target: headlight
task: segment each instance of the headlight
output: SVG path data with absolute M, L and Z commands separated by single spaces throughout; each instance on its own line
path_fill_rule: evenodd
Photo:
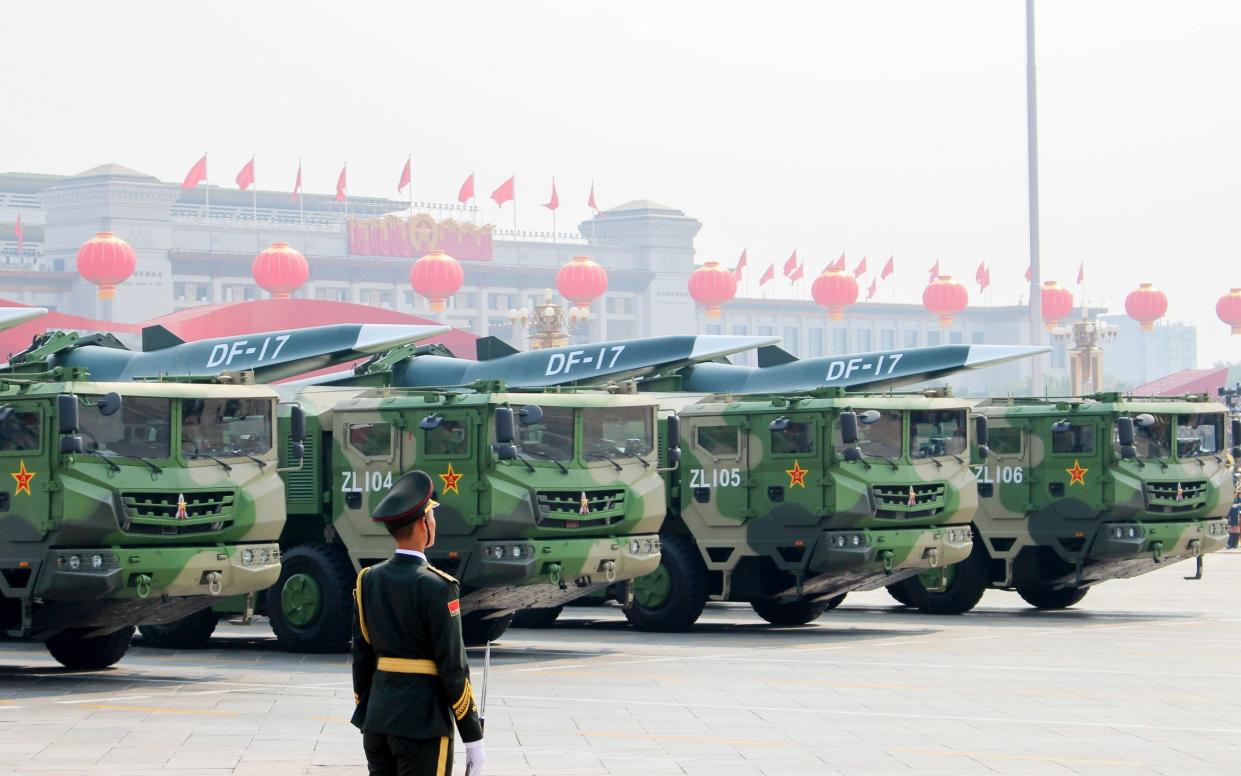
M 504 550 L 503 546 L 495 546 L 492 551 L 494 558 L 498 560 L 503 559 L 504 555 Z
M 69 565 L 72 570 L 78 570 L 81 565 L 81 558 L 77 555 L 72 555 L 68 561 Z
M 855 534 L 850 537 L 850 543 L 855 547 L 860 546 L 862 542 L 862 536 Z
M 254 554 L 253 550 L 249 549 L 244 549 L 242 555 L 242 560 L 244 565 L 249 565 L 253 564 L 254 558 Z
M 1129 538 L 1136 538 L 1139 534 L 1138 528 L 1133 526 L 1128 528 L 1128 534 Z
M 96 554 L 91 557 L 91 565 L 93 569 L 98 569 L 102 568 L 103 564 L 103 558 L 100 554 Z
M 641 543 L 636 539 L 631 540 L 629 548 L 632 554 L 636 554 L 640 553 L 641 549 Z
M 653 541 L 648 539 L 645 543 L 645 552 L 648 554 L 653 554 L 655 548 Z
M 846 545 L 846 538 L 842 535 L 838 535 L 833 537 L 832 541 L 835 546 L 842 548 Z
M 512 558 L 518 558 L 522 557 L 522 549 L 519 545 L 512 548 Z

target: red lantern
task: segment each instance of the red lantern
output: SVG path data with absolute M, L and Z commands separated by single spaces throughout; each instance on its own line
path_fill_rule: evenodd
M 1232 288 L 1228 294 L 1221 297 L 1217 302 L 1216 311 L 1219 318 L 1231 327 L 1231 334 L 1241 334 L 1241 288 Z
M 1140 323 L 1142 331 L 1153 331 L 1154 323 L 1166 313 L 1168 303 L 1166 295 L 1161 291 L 1153 287 L 1152 283 L 1141 283 L 1138 289 L 1131 292 L 1125 299 L 1125 308 L 1128 315 Z
M 947 327 L 951 325 L 954 316 L 960 312 L 968 305 L 968 292 L 964 286 L 951 280 L 951 276 L 941 275 L 924 290 L 923 301 L 925 308 L 939 317 L 940 327 Z
M 278 299 L 288 298 L 307 281 L 309 273 L 308 264 L 303 254 L 284 242 L 275 242 L 258 254 L 252 265 L 252 275 L 257 284 Z
M 608 278 L 605 270 L 588 256 L 576 256 L 557 271 L 556 284 L 561 294 L 574 306 L 583 309 L 588 309 L 591 302 L 605 293 L 608 287 Z
M 416 261 L 411 268 L 409 278 L 410 283 L 417 293 L 430 300 L 430 309 L 436 313 L 445 310 L 445 300 L 457 292 L 463 284 L 464 276 L 463 270 L 457 260 L 437 248 Z
M 134 271 L 136 264 L 134 252 L 129 244 L 111 232 L 100 232 L 80 247 L 77 256 L 77 268 L 81 277 L 98 287 L 97 295 L 100 300 L 113 300 L 115 293 L 115 287 L 126 280 Z
M 844 309 L 857 301 L 859 287 L 853 275 L 840 269 L 834 269 L 830 266 L 814 280 L 812 287 L 812 297 L 817 304 L 827 309 L 829 320 L 841 320 L 844 316 Z
M 688 282 L 689 293 L 694 300 L 706 307 L 705 316 L 712 319 L 719 318 L 721 313 L 721 306 L 729 301 L 735 296 L 737 285 L 733 271 L 721 266 L 718 261 L 708 261 L 692 273 Z
M 1073 300 L 1072 293 L 1067 289 L 1059 286 L 1055 280 L 1044 281 L 1041 293 L 1042 317 L 1047 329 L 1050 329 L 1071 313 L 1073 306 Z

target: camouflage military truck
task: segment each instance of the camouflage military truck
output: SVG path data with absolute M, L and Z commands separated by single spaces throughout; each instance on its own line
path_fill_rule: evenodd
M 203 609 L 222 597 L 268 588 L 279 576 L 279 536 L 284 523 L 283 486 L 277 472 L 276 393 L 268 387 L 242 384 L 86 381 L 81 370 L 57 369 L 39 376 L 0 376 L 0 480 L 0 544 L 0 625 L 9 637 L 41 639 L 55 658 L 69 668 L 96 669 L 113 664 L 126 653 L 135 625 L 166 623 Z
M 804 624 L 816 618 L 850 591 L 876 589 L 894 581 L 967 558 L 971 545 L 970 521 L 977 505 L 975 483 L 966 458 L 969 454 L 968 403 L 936 395 L 845 395 L 837 388 L 793 396 L 708 397 L 696 401 L 682 395 L 660 396 L 663 405 L 679 409 L 680 468 L 669 474 L 668 518 L 661 533 L 662 554 L 658 571 L 635 582 L 634 600 L 624 613 L 637 628 L 654 631 L 684 631 L 697 620 L 708 600 L 749 601 L 760 616 L 776 625 Z
M 974 547 L 967 561 L 947 569 L 944 589 L 928 590 L 925 578 L 906 579 L 888 589 L 898 601 L 928 612 L 954 614 L 971 610 L 988 587 L 1016 591 L 1026 602 L 1041 609 L 1062 609 L 1081 601 L 1091 586 L 1110 579 L 1133 577 L 1183 559 L 1197 558 L 1200 577 L 1202 555 L 1222 548 L 1227 540 L 1227 512 L 1232 500 L 1232 474 L 1225 461 L 1225 407 L 1199 396 L 1176 399 L 1122 397 L 1112 393 L 1081 399 L 1023 399 L 986 401 L 975 412 L 989 419 L 989 459 L 975 462 L 980 504 L 974 518 Z M 1233 445 L 1238 444 L 1238 424 L 1233 422 Z
M 564 392 L 442 391 L 378 388 L 302 387 L 294 397 L 307 410 L 306 467 L 286 475 L 289 521 L 281 538 L 284 570 L 258 610 L 267 614 L 282 645 L 308 653 L 346 650 L 350 634 L 351 593 L 357 569 L 388 558 L 394 546 L 388 533 L 370 519 L 370 511 L 400 474 L 418 467 L 428 472 L 438 486 L 437 541 L 427 554 L 436 566 L 458 577 L 462 585 L 463 628 L 468 642 L 483 642 L 503 634 L 516 610 L 532 607 L 548 610 L 606 585 L 646 575 L 658 566 L 665 494 L 659 463 L 671 454 L 656 444 L 657 404 L 646 396 Z

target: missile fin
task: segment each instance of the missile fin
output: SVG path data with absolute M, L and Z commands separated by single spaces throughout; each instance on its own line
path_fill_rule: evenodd
M 757 363 L 759 368 L 765 368 L 798 361 L 798 358 L 792 354 L 775 345 L 768 345 L 757 349 Z
M 476 359 L 479 361 L 486 361 L 519 353 L 519 351 L 498 338 L 493 336 L 480 337 L 476 342 Z
M 185 340 L 174 334 L 162 325 L 153 325 L 142 328 L 142 351 L 147 352 L 159 350 L 179 345 L 185 344 Z

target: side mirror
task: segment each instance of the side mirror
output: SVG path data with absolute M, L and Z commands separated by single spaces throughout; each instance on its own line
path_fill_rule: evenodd
M 1148 428 L 1154 425 L 1156 421 L 1155 417 L 1148 413 L 1144 413 L 1137 415 L 1135 419 L 1137 426 L 1144 428 Z
M 58 433 L 62 435 L 71 434 L 77 434 L 80 424 L 78 400 L 76 396 L 69 394 L 58 394 L 56 406 L 58 421 Z
M 425 417 L 420 420 L 418 425 L 421 430 L 427 431 L 436 429 L 441 426 L 443 421 L 442 416 L 437 414 L 433 414 Z
M 989 423 L 988 418 L 984 415 L 976 415 L 974 419 L 974 428 L 976 444 L 980 448 L 989 447 Z
M 667 436 L 666 443 L 666 455 L 669 468 L 675 468 L 679 465 L 681 458 L 681 449 L 679 445 L 680 435 L 680 430 L 679 417 L 675 415 L 670 415 L 666 421 L 666 432 Z
M 84 443 L 80 436 L 70 434 L 61 437 L 59 448 L 61 454 L 80 454 L 84 452 Z
M 1122 457 L 1133 457 L 1124 455 L 1125 448 L 1133 447 L 1135 443 L 1135 437 L 1134 422 L 1133 418 L 1125 416 L 1117 419 L 1116 423 L 1117 439 L 1122 451 Z
M 102 416 L 111 416 L 121 409 L 122 405 L 122 398 L 117 392 L 109 392 L 96 402 L 95 405 Z
M 494 426 L 496 442 L 501 446 L 513 444 L 515 439 L 514 414 L 511 407 L 501 406 L 495 408 Z
M 305 424 L 305 411 L 299 406 L 292 406 L 290 419 L 291 423 L 291 433 L 292 437 L 295 442 L 300 442 L 305 439 L 306 435 Z
M 774 432 L 778 432 L 786 430 L 790 424 L 789 418 L 781 416 L 771 421 L 768 426 L 769 431 Z
M 516 445 L 510 443 L 508 444 L 499 444 L 495 445 L 494 449 L 498 459 L 504 461 L 517 459 L 517 449 Z
M 517 413 L 519 421 L 523 426 L 531 426 L 539 424 L 543 419 L 543 410 L 537 405 L 525 405 Z
M 1233 447 L 1232 452 L 1234 460 L 1241 459 L 1241 433 L 1241 420 L 1233 419 L 1231 422 L 1231 439 Z
M 1137 450 L 1135 445 L 1121 445 L 1120 450 L 1121 459 L 1131 460 L 1137 458 Z
M 880 411 L 871 409 L 858 414 L 858 420 L 864 425 L 870 425 L 880 420 L 882 416 Z
M 1062 419 L 1053 423 L 1050 430 L 1054 433 L 1062 433 L 1070 431 L 1072 427 L 1072 425 L 1070 421 Z
M 304 458 L 305 452 L 305 446 L 303 442 L 297 441 L 292 444 L 291 448 L 291 452 L 294 457 L 300 460 Z
M 858 417 L 856 413 L 850 410 L 841 413 L 839 420 L 840 422 L 842 442 L 846 445 L 856 444 L 859 439 Z
M 862 460 L 862 454 L 860 449 L 856 447 L 846 447 L 843 452 L 843 457 L 845 461 L 856 462 Z

